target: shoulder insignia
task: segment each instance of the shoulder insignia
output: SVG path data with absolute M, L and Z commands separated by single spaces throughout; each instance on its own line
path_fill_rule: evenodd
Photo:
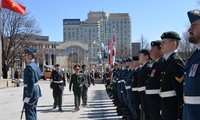
M 175 77 L 175 78 L 178 82 L 182 82 L 182 81 L 184 78 L 184 76 L 180 77 L 179 79 L 179 77 Z

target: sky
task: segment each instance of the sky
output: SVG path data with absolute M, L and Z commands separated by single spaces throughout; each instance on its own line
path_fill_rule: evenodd
M 187 29 L 190 24 L 187 15 L 187 11 L 200 8 L 200 0 L 16 0 L 26 7 L 27 12 L 36 20 L 39 26 L 42 31 L 41 35 L 45 36 L 49 36 L 49 41 L 63 41 L 63 19 L 74 18 L 78 18 L 82 20 L 80 21 L 85 21 L 87 17 L 88 11 L 102 11 L 110 13 L 129 13 L 131 20 L 131 30 L 132 42 L 139 42 L 142 34 L 149 42 L 153 40 L 159 40 L 162 33 L 168 31 L 175 31 L 182 36 L 183 32 L 187 31 Z

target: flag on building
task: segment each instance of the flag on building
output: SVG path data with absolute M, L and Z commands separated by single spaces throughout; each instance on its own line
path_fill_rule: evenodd
M 108 58 L 109 68 L 111 68 L 112 63 L 111 52 L 110 39 L 108 39 Z
M 25 15 L 25 9 L 27 8 L 18 3 L 12 0 L 2 0 L 2 5 L 1 3 L 2 8 L 5 8 L 10 10 L 14 12 L 21 13 L 19 14 Z
M 112 52 L 112 64 L 113 66 L 115 61 L 116 55 L 116 39 L 114 34 L 113 36 L 113 40 L 112 49 L 113 47 Z

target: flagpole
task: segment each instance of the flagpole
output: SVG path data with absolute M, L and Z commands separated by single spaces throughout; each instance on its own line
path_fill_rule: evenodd
M 1 57 L 0 58 L 0 67 L 2 68 L 2 59 L 3 45 L 3 38 L 2 40 L 3 33 L 2 35 L 3 27 L 3 19 L 2 12 L 2 8 L 0 7 L 0 16 L 1 14 L 0 21 L 0 47 L 1 45 L 0 53 Z M 3 76 L 2 74 L 2 70 L 1 68 L 0 71 L 0 78 L 4 77 Z M 0 0 L 0 5 L 2 4 L 2 0 Z

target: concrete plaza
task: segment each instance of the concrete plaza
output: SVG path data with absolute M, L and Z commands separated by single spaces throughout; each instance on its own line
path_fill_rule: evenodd
M 112 101 L 108 96 L 105 91 L 105 86 L 102 84 L 95 84 L 95 86 L 92 85 L 89 89 L 88 94 L 88 105 L 85 107 L 80 107 L 80 111 L 74 111 L 74 99 L 73 92 L 69 92 L 69 85 L 68 83 L 66 87 L 63 94 L 63 112 L 59 112 L 58 109 L 51 109 L 53 108 L 53 104 L 52 91 L 49 86 L 49 81 L 40 81 L 39 84 L 41 88 L 43 96 L 39 99 L 37 110 L 38 118 L 38 120 L 108 120 L 119 120 L 122 118 L 119 116 L 117 116 L 116 110 L 113 104 L 112 105 Z M 22 108 L 23 104 L 22 100 L 23 86 L 19 87 L 15 87 L 1 88 L 0 91 L 0 120 L 19 120 L 20 118 Z M 25 118 L 23 115 L 23 120 L 25 120 Z

